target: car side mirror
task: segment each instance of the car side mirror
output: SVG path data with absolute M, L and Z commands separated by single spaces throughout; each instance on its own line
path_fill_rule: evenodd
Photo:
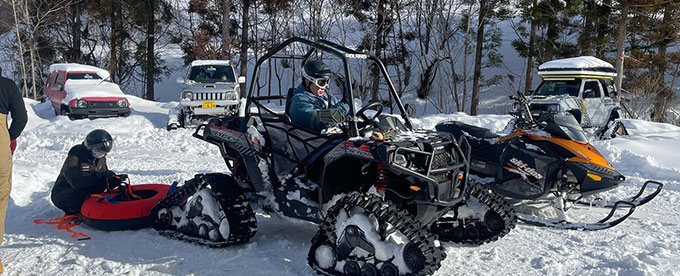
M 176 80 L 177 83 L 180 84 L 184 84 L 185 80 L 184 82 L 184 78 L 180 77 L 179 76 Z
M 594 98 L 595 96 L 595 92 L 593 90 L 589 89 L 584 91 L 583 98 Z
M 239 84 L 245 84 L 246 82 L 246 77 L 244 76 L 239 76 L 237 81 L 238 81 Z
M 321 109 L 323 110 L 318 110 L 316 111 L 316 115 L 320 122 L 321 122 L 329 124 L 336 124 L 340 123 L 344 121 L 344 117 L 340 110 L 338 109 Z
M 407 104 L 403 107 L 405 107 L 406 114 L 408 117 L 412 117 L 415 113 L 415 108 L 414 106 L 410 104 Z

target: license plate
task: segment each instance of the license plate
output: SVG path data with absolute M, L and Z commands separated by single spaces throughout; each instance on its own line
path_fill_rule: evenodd
M 214 101 L 203 101 L 202 104 L 202 108 L 211 109 L 216 107 L 216 102 Z

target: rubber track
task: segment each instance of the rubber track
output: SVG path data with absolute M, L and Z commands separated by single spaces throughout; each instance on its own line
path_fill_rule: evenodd
M 241 190 L 240 186 L 227 175 L 219 174 L 206 174 L 204 175 L 196 175 L 195 178 L 185 182 L 183 186 L 177 188 L 169 195 L 158 203 L 152 208 L 151 213 L 153 219 L 152 226 L 162 235 L 177 239 L 196 243 L 213 247 L 223 247 L 236 244 L 246 243 L 255 235 L 257 227 L 257 221 L 253 212 Z M 228 220 L 230 228 L 229 237 L 225 240 L 214 241 L 185 234 L 174 228 L 168 228 L 158 221 L 158 212 L 163 209 L 181 205 L 186 202 L 189 198 L 201 189 L 204 188 L 210 184 Z
M 492 192 L 476 181 L 468 180 L 469 190 L 469 196 L 473 196 L 488 207 L 492 211 L 501 216 L 505 226 L 500 231 L 493 233 L 482 220 L 469 220 L 465 221 L 458 219 L 458 226 L 453 226 L 453 218 L 442 218 L 433 224 L 432 231 L 438 235 L 440 240 L 444 241 L 464 244 L 479 245 L 497 240 L 505 235 L 516 226 L 517 220 L 516 210 L 506 201 L 504 197 Z M 459 235 L 467 231 L 479 233 L 476 237 L 468 235 Z M 476 228 L 471 230 L 470 228 Z
M 336 245 L 337 238 L 335 233 L 335 226 L 337 222 L 337 217 L 343 209 L 347 210 L 357 206 L 362 208 L 368 213 L 375 215 L 379 225 L 384 225 L 385 222 L 390 224 L 397 230 L 407 237 L 409 241 L 414 242 L 422 252 L 427 260 L 424 268 L 416 273 L 409 275 L 430 275 L 440 268 L 441 262 L 445 259 L 446 254 L 441 246 L 435 246 L 436 235 L 432 234 L 427 228 L 422 226 L 420 222 L 414 220 L 410 214 L 394 205 L 385 201 L 376 195 L 354 194 L 350 194 L 342 199 L 329 209 L 323 222 L 319 225 L 319 229 L 312 240 L 312 245 L 308 254 L 308 264 L 320 274 L 333 275 L 344 275 L 342 272 L 334 270 L 324 270 L 317 265 L 315 254 L 316 249 L 323 244 L 327 244 Z

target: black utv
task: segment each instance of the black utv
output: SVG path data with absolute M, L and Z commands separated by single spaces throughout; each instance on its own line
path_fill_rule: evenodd
M 317 272 L 332 275 L 428 275 L 437 270 L 445 256 L 436 235 L 431 232 L 432 225 L 456 207 L 464 204 L 466 197 L 469 147 L 464 139 L 458 141 L 449 133 L 414 130 L 409 115 L 414 108 L 402 104 L 383 63 L 373 55 L 355 51 L 325 40 L 314 41 L 293 37 L 272 49 L 256 61 L 244 112 L 237 117 L 213 119 L 197 128 L 193 136 L 217 146 L 231 172 L 197 175 L 175 190 L 152 210 L 154 228 L 169 236 L 212 246 L 223 246 L 247 242 L 256 233 L 257 223 L 253 208 L 318 223 L 320 228 L 312 240 L 308 258 L 309 263 Z M 335 124 L 341 130 L 331 134 L 322 134 L 304 129 L 291 122 L 286 106 L 300 77 L 298 70 L 309 60 L 332 59 L 339 69 L 332 78 L 339 94 L 349 107 L 349 115 L 344 116 L 334 109 L 319 110 L 317 114 L 319 121 Z M 360 108 L 355 107 L 359 87 L 351 81 L 357 69 L 349 67 L 352 60 L 371 64 L 381 79 L 385 100 L 372 102 Z M 478 229 L 481 236 L 503 227 L 502 216 L 486 216 L 497 229 Z M 274 79 L 272 71 L 286 78 Z M 282 86 L 282 79 L 289 79 L 288 87 Z

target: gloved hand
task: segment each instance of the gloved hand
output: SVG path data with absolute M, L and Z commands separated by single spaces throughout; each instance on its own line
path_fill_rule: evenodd
M 113 190 L 121 185 L 121 179 L 112 171 L 101 172 L 102 177 L 107 185 L 108 190 Z
M 325 129 L 322 130 L 321 133 L 323 135 L 342 134 L 343 132 L 343 130 L 339 127 L 335 126 L 333 127 L 329 127 Z
M 12 157 L 17 146 L 17 142 L 16 139 L 14 139 L 10 141 L 11 156 L 12 154 Z

